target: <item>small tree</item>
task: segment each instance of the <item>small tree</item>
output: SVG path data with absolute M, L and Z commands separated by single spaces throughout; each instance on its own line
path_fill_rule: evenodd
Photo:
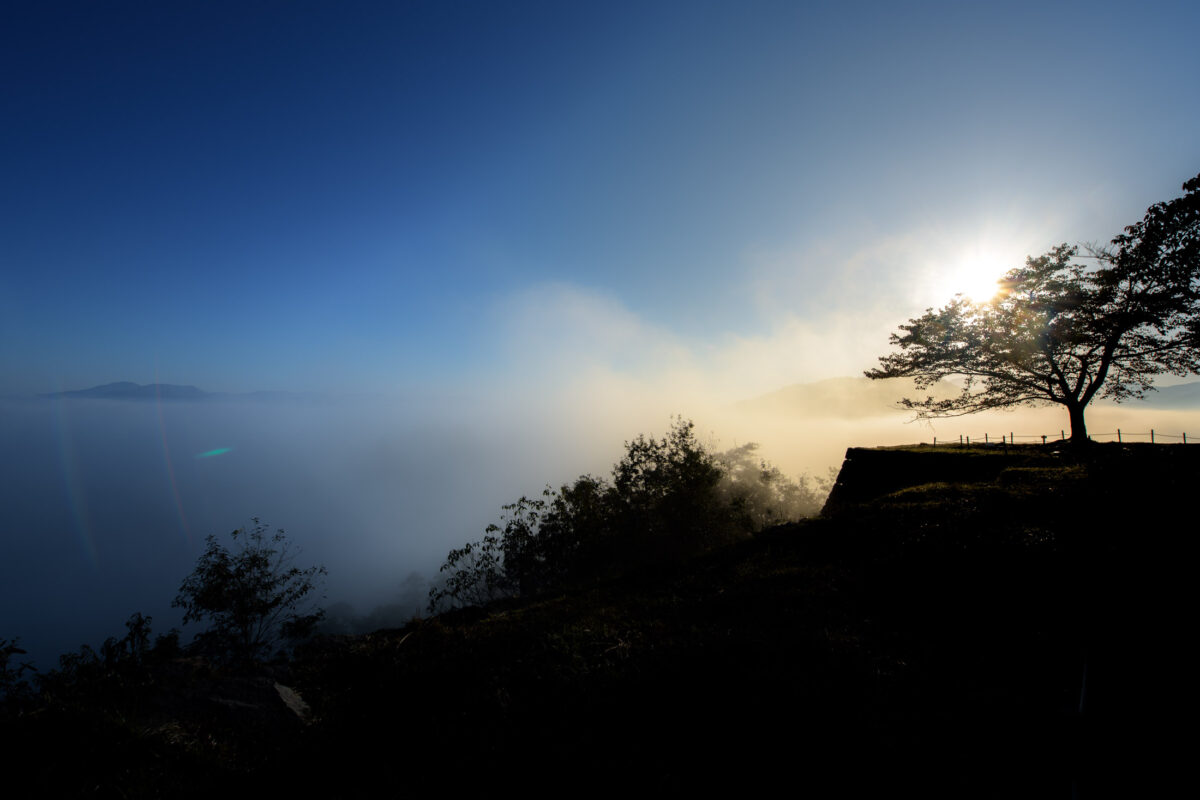
M 446 573 L 442 586 L 430 589 L 430 611 L 444 598 L 452 598 L 461 604 L 480 605 L 520 593 L 523 581 L 528 587 L 529 575 L 522 581 L 522 573 L 531 567 L 535 557 L 536 533 L 545 502 L 522 497 L 515 503 L 503 506 L 503 528 L 495 524 L 488 525 L 481 540 L 450 551 L 440 571 Z
M 0 704 L 5 702 L 15 705 L 19 699 L 26 697 L 30 694 L 30 687 L 23 674 L 28 671 L 37 672 L 30 664 L 22 662 L 14 667 L 9 665 L 14 656 L 26 655 L 26 651 L 19 647 L 19 639 L 10 640 L 0 639 Z
M 625 454 L 613 468 L 611 480 L 585 475 L 557 489 L 547 487 L 539 500 L 526 497 L 503 507 L 501 523 L 488 526 L 482 539 L 450 551 L 440 571 L 445 575 L 429 592 L 431 612 L 446 604 L 484 604 L 503 597 L 528 595 L 704 551 L 752 533 L 767 525 L 817 512 L 820 501 L 803 478 L 799 483 L 789 480 L 767 462 L 751 457 L 757 445 L 748 445 L 720 455 L 711 453 L 696 437 L 693 422 L 677 417 L 667 435 L 660 439 L 642 436 L 625 443 Z
M 302 569 L 292 564 L 295 554 L 282 529 L 272 532 L 255 517 L 252 526 L 231 532 L 232 552 L 211 535 L 206 538 L 207 546 L 192 574 L 185 579 L 173 604 L 185 609 L 183 622 L 208 621 L 209 629 L 197 637 L 197 643 L 219 656 L 233 661 L 253 661 L 268 655 L 285 641 L 294 641 L 310 634 L 325 612 L 313 607 L 311 596 L 326 571 L 322 565 Z
M 756 531 L 775 525 L 817 515 L 829 490 L 826 481 L 810 479 L 806 474 L 795 480 L 787 476 L 777 467 L 757 456 L 758 444 L 751 442 L 718 454 L 716 458 L 722 469 L 722 478 L 718 488 L 723 501 L 744 516 L 747 526 Z
M 1184 183 L 1185 196 L 1151 207 L 1142 221 L 1129 227 L 1106 248 L 1089 248 L 1097 266 L 1087 268 L 1074 260 L 1079 250 L 1064 244 L 1008 273 L 1001 283 L 1003 290 L 990 302 L 975 303 L 959 295 L 935 313 L 932 309 L 905 325 L 890 340 L 900 351 L 880 358 L 881 367 L 864 373 L 870 378 L 911 377 L 922 390 L 949 376 L 965 378 L 961 394 L 948 400 L 905 398 L 903 405 L 916 411 L 918 418 L 949 417 L 1014 406 L 1058 404 L 1067 407 L 1074 443 L 1087 442 L 1084 410 L 1095 397 L 1108 397 L 1116 401 L 1142 397 L 1158 374 L 1186 375 L 1200 371 L 1200 176 Z

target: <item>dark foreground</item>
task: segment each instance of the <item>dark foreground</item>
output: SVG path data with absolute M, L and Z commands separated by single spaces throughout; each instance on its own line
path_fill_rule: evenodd
M 557 595 L 458 611 L 367 636 L 318 639 L 290 662 L 234 673 L 183 655 L 167 654 L 87 670 L 16 704 L 0 719 L 6 796 L 196 797 L 232 789 L 331 797 L 508 791 L 540 795 L 784 790 L 802 796 L 1106 797 L 1152 795 L 1157 784 L 1179 773 L 1189 741 L 1169 729 L 1184 714 L 1181 647 L 1190 637 L 1195 598 L 1189 571 L 1200 448 L 1100 445 L 1082 458 L 1038 448 L 963 452 L 933 449 L 853 451 L 823 518 L 774 529 L 720 552 Z

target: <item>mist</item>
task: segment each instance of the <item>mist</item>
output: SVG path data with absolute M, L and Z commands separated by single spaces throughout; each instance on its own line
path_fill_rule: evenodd
M 4 401 L 0 422 L 0 527 L 0 636 L 18 638 L 38 664 L 52 663 L 57 654 L 120 632 L 123 621 L 135 610 L 152 615 L 157 632 L 179 624 L 180 613 L 169 605 L 211 533 L 224 536 L 255 517 L 284 530 L 302 552 L 296 563 L 322 563 L 328 568 L 326 602 L 349 602 L 363 614 L 376 604 L 390 602 L 414 570 L 432 576 L 450 548 L 478 535 L 506 502 L 582 471 L 605 469 L 616 459 L 543 425 L 498 424 L 442 398 L 439 409 L 379 398 L 345 400 L 156 402 L 43 399 Z
M 0 400 L 0 637 L 18 638 L 39 666 L 53 665 L 59 654 L 123 633 L 122 623 L 135 611 L 151 615 L 157 632 L 180 624 L 180 612 L 169 605 L 212 534 L 223 537 L 257 517 L 302 548 L 297 564 L 327 566 L 324 604 L 349 604 L 360 618 L 382 604 L 412 607 L 451 549 L 478 538 L 506 504 L 588 473 L 604 477 L 637 434 L 663 436 L 676 414 L 695 421 L 700 439 L 714 452 L 757 441 L 760 455 L 789 475 L 823 478 L 840 465 L 846 448 L 1016 435 L 1021 443 L 1065 428 L 1067 415 L 1055 407 L 914 423 L 894 402 L 912 387 L 834 376 L 856 374 L 881 352 L 890 322 L 876 309 L 831 312 L 811 319 L 780 318 L 759 335 L 693 339 L 653 324 L 606 293 L 557 283 L 524 290 L 496 302 L 487 363 L 448 377 L 431 377 L 357 396 L 321 394 L 163 401 L 33 398 Z M 1088 413 L 1089 430 L 1100 440 L 1109 432 L 1200 435 L 1200 413 L 1145 405 L 1094 403 Z
M 441 389 L 405 396 L 289 396 L 176 401 L 33 398 L 0 399 L 0 638 L 17 638 L 40 668 L 54 664 L 59 654 L 123 633 L 122 622 L 136 611 L 152 616 L 158 633 L 181 624 L 181 612 L 170 604 L 211 534 L 221 538 L 257 517 L 272 528 L 282 528 L 301 551 L 296 564 L 322 564 L 328 568 L 323 604 L 349 603 L 360 616 L 379 605 L 411 600 L 427 587 L 450 549 L 479 536 L 506 503 L 585 473 L 606 474 L 620 457 L 624 441 L 642 433 L 664 433 L 673 413 L 624 384 L 582 398 L 576 380 L 521 390 L 497 384 Z M 688 415 L 686 404 L 675 404 L 671 411 Z
M 153 616 L 156 632 L 180 625 L 180 612 L 169 605 L 211 533 L 222 537 L 256 517 L 283 530 L 302 551 L 297 563 L 327 566 L 324 604 L 349 603 L 359 615 L 403 598 L 409 603 L 435 575 L 448 550 L 479 536 L 504 504 L 586 473 L 606 475 L 635 435 L 663 435 L 675 413 L 694 420 L 708 448 L 719 451 L 753 441 L 761 444 L 760 454 L 788 474 L 823 477 L 840 464 L 846 448 L 1003 436 L 1013 433 L 1024 443 L 1043 433 L 1054 439 L 1067 420 L 1056 407 L 919 423 L 888 400 L 904 391 L 900 384 L 880 391 L 863 379 L 841 379 L 728 401 L 751 388 L 737 383 L 703 371 L 696 356 L 661 343 L 650 346 L 662 368 L 656 372 L 597 358 L 579 360 L 572 370 L 550 358 L 539 359 L 541 375 L 521 375 L 519 380 L 405 396 L 340 398 L 319 396 L 169 402 L 42 398 L 0 400 L 0 637 L 18 637 L 36 664 L 53 666 L 57 655 L 122 632 L 122 623 L 135 610 Z M 1144 441 L 1149 430 L 1200 437 L 1200 412 L 1098 402 L 1088 412 L 1089 429 L 1098 438 L 1122 428 L 1127 441 Z

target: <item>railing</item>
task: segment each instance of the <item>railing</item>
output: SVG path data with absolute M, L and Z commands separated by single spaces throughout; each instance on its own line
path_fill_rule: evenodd
M 980 445 L 994 445 L 1005 446 L 1011 444 L 1018 444 L 1019 439 L 1034 443 L 1045 444 L 1052 441 L 1065 440 L 1069 438 L 1065 430 L 1060 430 L 1059 437 L 1052 434 L 1025 434 L 1003 433 L 998 437 L 988 433 L 974 437 L 974 442 L 971 435 L 959 435 L 957 442 L 952 439 L 941 439 L 940 444 L 948 446 L 956 444 L 961 446 Z M 1176 434 L 1165 433 L 1152 429 L 1148 432 L 1134 432 L 1118 430 L 1110 433 L 1088 433 L 1088 439 L 1121 443 L 1144 441 L 1157 444 L 1176 443 L 1189 444 L 1187 432 Z M 939 440 L 935 435 L 933 445 L 939 445 Z M 1191 442 L 1196 443 L 1194 435 Z

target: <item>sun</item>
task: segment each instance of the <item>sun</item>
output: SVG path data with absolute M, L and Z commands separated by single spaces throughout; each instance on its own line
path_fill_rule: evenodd
M 990 251 L 975 251 L 966 254 L 949 269 L 942 282 L 948 295 L 960 294 L 975 303 L 984 303 L 994 298 L 1000 291 L 999 281 L 1012 266 L 998 253 Z

